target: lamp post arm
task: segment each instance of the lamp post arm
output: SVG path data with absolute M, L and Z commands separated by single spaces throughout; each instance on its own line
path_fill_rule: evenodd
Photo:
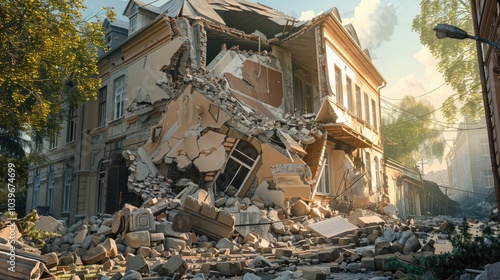
M 480 42 L 490 45 L 498 49 L 500 49 L 500 44 L 494 42 L 481 37 L 471 35 L 467 35 L 467 38 L 473 39 Z

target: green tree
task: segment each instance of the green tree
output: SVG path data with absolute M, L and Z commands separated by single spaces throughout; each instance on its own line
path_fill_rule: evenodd
M 405 96 L 403 100 L 396 106 L 395 105 L 383 120 L 384 148 L 385 156 L 408 166 L 415 166 L 418 161 L 423 158 L 430 160 L 435 159 L 441 159 L 444 153 L 445 141 L 440 130 L 436 128 L 434 114 L 435 110 L 431 103 L 425 100 L 417 101 L 413 96 Z
M 473 33 L 473 25 L 471 12 L 470 1 L 456 0 L 422 0 L 420 4 L 421 9 L 420 14 L 413 19 L 412 26 L 412 30 L 418 33 L 420 37 L 420 42 L 429 49 L 434 58 L 438 59 L 437 70 L 443 74 L 445 80 L 453 89 L 455 93 L 446 99 L 443 104 L 442 113 L 449 122 L 456 120 L 457 112 L 472 119 L 479 119 L 484 116 L 484 112 L 479 75 L 478 70 L 476 49 L 474 40 L 458 40 L 448 39 L 438 40 L 433 29 L 438 23 L 447 23 L 458 27 L 470 33 Z
M 7 147 L 14 147 L 18 155 L 20 142 L 17 138 L 24 133 L 30 137 L 33 143 L 39 144 L 50 136 L 58 133 L 68 108 L 75 107 L 94 96 L 100 84 L 96 62 L 98 48 L 104 46 L 104 31 L 101 20 L 96 15 L 88 19 L 83 18 L 81 11 L 85 9 L 81 0 L 51 0 L 39 1 L 5 0 L 0 2 L 0 149 L 3 153 Z M 113 12 L 109 9 L 109 15 L 113 17 Z

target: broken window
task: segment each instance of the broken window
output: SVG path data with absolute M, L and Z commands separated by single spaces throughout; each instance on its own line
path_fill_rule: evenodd
M 330 186 L 329 188 L 330 182 L 330 177 L 328 153 L 325 149 L 324 154 L 324 158 L 325 162 L 323 171 L 317 189 L 317 193 L 320 194 L 329 194 L 330 192 Z
M 98 127 L 101 127 L 105 125 L 106 123 L 106 111 L 107 91 L 107 87 L 105 86 L 99 90 L 99 94 L 98 98 L 99 102 L 98 113 Z
M 106 172 L 104 164 L 100 164 L 98 181 L 97 188 L 98 186 L 97 192 L 97 196 L 96 213 L 103 213 L 103 211 L 102 204 L 104 196 L 104 192 L 105 176 Z
M 66 142 L 67 143 L 73 142 L 76 138 L 76 110 L 74 109 L 69 109 L 68 112 L 68 117 L 67 121 Z
M 365 117 L 364 121 L 369 125 L 371 124 L 370 115 L 370 110 L 369 105 L 370 107 L 370 102 L 368 96 L 368 95 L 365 91 L 364 96 L 365 113 Z
M 55 166 L 51 165 L 49 167 L 49 173 L 47 177 L 47 190 L 48 188 L 47 197 L 47 206 L 49 207 L 49 211 L 52 212 L 53 210 L 53 203 L 55 184 L 55 178 L 54 167 Z
M 114 105 L 113 120 L 123 117 L 124 113 L 125 101 L 126 96 L 125 87 L 125 76 L 121 76 L 114 81 Z
M 69 212 L 70 210 L 71 195 L 72 179 L 72 168 L 67 168 L 65 172 L 64 179 L 63 199 L 62 208 L 62 212 Z
M 361 92 L 360 88 L 357 84 L 355 87 L 356 93 L 356 113 L 358 118 L 361 119 L 362 119 L 362 107 Z
M 344 101 L 342 87 L 342 73 L 340 68 L 336 66 L 335 67 L 335 86 L 337 101 L 340 105 L 344 106 Z
M 248 142 L 244 140 L 239 140 L 231 152 L 225 168 L 223 172 L 219 174 L 216 180 L 216 186 L 217 190 L 225 190 L 228 186 L 232 185 L 239 190 L 243 186 L 259 157 L 258 151 Z
M 40 170 L 36 168 L 35 173 L 34 179 L 33 182 L 34 186 L 33 199 L 33 204 L 32 208 L 35 209 L 38 205 L 39 201 L 40 185 Z
M 353 112 L 353 104 L 352 87 L 352 81 L 350 78 L 346 77 L 346 85 L 347 103 L 347 109 L 352 112 Z
M 376 104 L 374 99 L 371 100 L 371 104 L 372 110 L 371 108 L 372 116 L 372 122 L 373 122 L 372 124 L 375 130 L 377 130 L 377 117 Z

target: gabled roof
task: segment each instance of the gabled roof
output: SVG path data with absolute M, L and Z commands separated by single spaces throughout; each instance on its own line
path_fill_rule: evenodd
M 131 0 L 127 5 L 123 13 L 123 15 L 128 16 L 133 8 L 136 6 L 140 9 L 142 9 L 158 14 L 162 13 L 161 12 L 160 8 L 155 6 L 151 4 L 147 4 L 137 0 Z

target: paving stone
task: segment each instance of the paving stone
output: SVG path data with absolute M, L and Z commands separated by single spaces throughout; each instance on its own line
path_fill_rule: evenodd
M 376 270 L 380 270 L 384 271 L 389 270 L 395 270 L 395 267 L 391 266 L 390 263 L 391 261 L 395 259 L 395 258 L 394 254 L 387 254 L 383 255 L 378 255 L 374 257 L 375 267 Z
M 361 260 L 361 268 L 364 268 L 368 270 L 375 270 L 375 259 L 372 257 L 363 257 Z
M 169 237 L 165 239 L 164 245 L 166 249 L 173 249 L 178 252 L 179 252 L 185 249 L 187 245 L 185 240 L 174 238 Z
M 111 238 L 107 238 L 101 245 L 106 249 L 108 257 L 113 258 L 118 254 L 118 249 L 115 240 Z
M 388 241 L 382 241 L 376 244 L 375 243 L 375 247 L 374 251 L 375 255 L 383 255 L 387 254 L 394 253 L 394 251 L 390 242 Z
M 340 257 L 340 253 L 338 249 L 336 248 L 333 249 L 328 251 L 320 251 L 317 256 L 320 262 L 330 262 L 334 261 Z
M 422 247 L 419 240 L 416 236 L 411 236 L 406 242 L 403 251 L 405 255 L 407 255 L 413 252 L 415 252 L 419 250 Z
M 140 273 L 136 271 L 130 270 L 131 271 L 127 271 L 124 276 L 120 278 L 116 278 L 116 279 L 123 280 L 141 280 L 143 279 L 141 273 Z M 111 279 L 113 279 L 114 277 Z

